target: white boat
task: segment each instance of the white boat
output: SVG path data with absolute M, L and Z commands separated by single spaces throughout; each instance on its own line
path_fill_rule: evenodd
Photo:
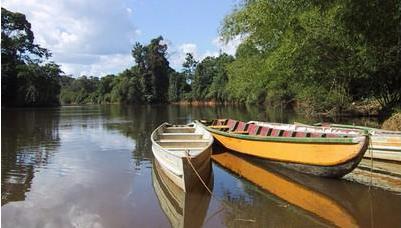
M 212 151 L 213 138 L 211 134 L 200 126 L 194 123 L 183 125 L 173 125 L 166 123 L 164 123 L 154 130 L 151 136 L 153 154 L 164 172 L 171 180 L 185 192 L 190 190 L 199 178 L 198 175 L 204 180 L 208 178 L 211 170 L 211 163 L 210 159 Z
M 361 126 L 354 125 L 336 124 L 322 123 L 318 123 L 314 126 L 320 126 L 333 129 L 338 129 L 356 131 L 368 131 L 370 135 L 371 142 L 367 151 L 364 156 L 365 157 L 382 160 L 394 162 L 401 162 L 401 131 L 393 131 L 380 129 Z

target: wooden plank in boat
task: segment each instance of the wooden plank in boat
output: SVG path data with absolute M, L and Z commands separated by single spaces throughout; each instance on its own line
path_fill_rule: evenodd
M 230 127 L 227 125 L 213 125 L 209 127 L 212 127 L 210 128 L 217 129 L 227 129 Z

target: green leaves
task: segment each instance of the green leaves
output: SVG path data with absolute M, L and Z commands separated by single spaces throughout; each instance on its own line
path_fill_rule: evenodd
M 15 13 L 2 8 L 1 13 L 1 57 L 2 61 L 1 65 L 2 91 L 2 105 L 7 106 L 46 106 L 59 104 L 58 98 L 60 90 L 59 77 L 62 72 L 57 64 L 51 62 L 44 65 L 38 65 L 44 60 L 41 58 L 47 58 L 51 55 L 49 51 L 34 43 L 34 35 L 31 29 L 31 25 L 23 14 L 19 13 Z
M 304 102 L 316 112 L 325 112 L 335 110 L 344 110 L 351 101 L 374 97 L 380 101 L 384 107 L 401 103 L 400 67 L 401 63 L 400 53 L 401 49 L 400 14 L 401 1 L 380 1 L 376 0 L 346 1 L 292 1 L 288 0 L 274 1 L 253 0 L 247 1 L 225 18 L 221 33 L 227 41 L 239 34 L 246 34 L 246 39 L 237 50 L 235 61 L 228 66 L 228 89 L 231 96 L 247 102 L 288 103 L 295 101 L 299 104 Z

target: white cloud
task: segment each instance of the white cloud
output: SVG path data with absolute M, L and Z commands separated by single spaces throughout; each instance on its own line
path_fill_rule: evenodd
M 224 42 L 223 38 L 220 36 L 216 37 L 212 42 L 219 51 L 220 52 L 226 53 L 230 55 L 235 55 L 236 50 L 240 44 L 241 44 L 245 37 L 239 35 L 235 37 L 227 42 Z
M 215 48 L 215 50 L 207 50 L 203 52 L 199 52 L 197 45 L 193 43 L 184 43 L 176 47 L 170 42 L 169 45 L 170 53 L 169 59 L 171 67 L 177 70 L 181 69 L 186 57 L 186 53 L 191 53 L 197 61 L 201 61 L 205 58 L 209 56 L 217 57 L 221 53 L 226 53 L 230 55 L 235 55 L 236 50 L 239 45 L 243 41 L 245 37 L 237 36 L 233 39 L 226 42 L 223 41 L 222 37 L 219 36 L 214 39 L 211 42 Z
M 141 35 L 142 32 L 134 26 L 132 18 L 132 9 L 128 7 L 124 0 L 107 1 L 89 0 L 56 0 L 52 1 L 34 0 L 4 0 L 2 6 L 10 10 L 24 13 L 27 17 L 28 21 L 32 24 L 32 29 L 35 35 L 35 42 L 48 49 L 53 53 L 53 59 L 59 64 L 63 65 L 63 70 L 68 74 L 79 75 L 83 73 L 90 73 L 96 75 L 107 73 L 114 73 L 124 70 L 117 67 L 121 66 L 125 66 L 130 62 L 127 58 L 133 45 L 134 37 Z M 81 59 L 86 59 L 86 61 L 80 62 Z M 73 59 L 77 56 L 81 58 Z
M 74 74 L 80 76 L 84 75 L 91 76 L 104 76 L 111 73 L 116 72 L 120 72 L 124 69 L 128 68 L 134 65 L 134 61 L 130 54 L 112 54 L 108 55 L 85 55 L 71 56 L 75 61 L 69 61 L 69 58 L 66 58 L 64 63 L 61 68 L 65 72 L 77 72 Z M 81 59 L 81 63 L 76 63 L 77 59 Z
M 199 59 L 197 47 L 197 45 L 193 43 L 185 43 L 175 47 L 174 45 L 170 45 L 169 48 L 171 49 L 169 57 L 170 66 L 175 69 L 181 69 L 184 62 L 185 61 L 186 53 L 191 53 L 194 57 L 195 59 Z

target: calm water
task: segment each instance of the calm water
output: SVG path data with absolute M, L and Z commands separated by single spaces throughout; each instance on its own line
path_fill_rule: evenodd
M 311 122 L 320 120 L 306 120 L 290 113 L 277 111 L 227 107 L 207 107 L 151 106 L 129 107 L 111 105 L 103 106 L 65 107 L 56 109 L 2 110 L 1 167 L 2 227 L 169 227 L 173 224 L 201 224 L 205 227 L 267 227 L 286 226 L 320 227 L 334 226 L 401 227 L 401 195 L 342 180 L 323 179 L 295 173 L 276 167 L 262 167 L 257 162 L 226 153 L 214 158 L 217 162 L 213 164 L 212 197 L 205 191 L 184 194 L 177 190 L 169 193 L 165 189 L 175 189 L 156 171 L 151 148 L 150 135 L 153 129 L 163 122 L 184 123 L 200 118 L 229 117 L 247 120 L 255 119 L 282 122 Z M 375 124 L 374 120 L 362 120 L 370 124 Z

